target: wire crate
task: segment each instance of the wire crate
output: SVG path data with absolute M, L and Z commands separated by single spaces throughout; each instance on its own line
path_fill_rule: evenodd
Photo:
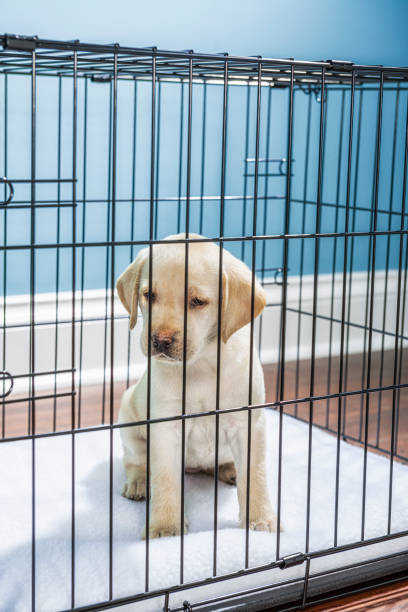
M 53 561 L 44 562 L 42 538 L 44 443 L 63 449 L 67 492 L 63 536 L 55 545 L 67 552 L 60 585 L 61 609 L 98 610 L 129 604 L 166 610 L 277 609 L 294 609 L 329 599 L 340 586 L 344 593 L 407 576 L 408 515 L 394 518 L 393 503 L 408 460 L 407 325 L 407 245 L 408 69 L 329 60 L 315 62 L 213 54 L 43 40 L 33 37 L 2 35 L 0 56 L 1 214 L 1 346 L 2 376 L 0 448 L 9 467 L 9 452 L 27 462 L 27 487 L 25 559 L 1 598 L 8 610 L 15 609 L 11 591 L 23 593 L 26 610 L 53 609 L 39 584 L 40 576 L 52 571 Z M 298 550 L 287 550 L 279 530 L 263 563 L 252 560 L 256 544 L 243 529 L 242 560 L 230 571 L 219 570 L 218 481 L 214 480 L 213 527 L 209 532 L 211 568 L 197 579 L 189 579 L 185 534 L 177 538 L 177 578 L 160 587 L 152 575 L 152 544 L 148 531 L 143 550 L 143 589 L 128 582 L 128 593 L 116 587 L 119 573 L 115 518 L 118 483 L 116 437 L 119 429 L 136 425 L 116 422 L 122 392 L 140 377 L 146 363 L 114 289 L 117 277 L 144 246 L 162 244 L 167 234 L 185 233 L 169 243 L 214 242 L 247 263 L 264 287 L 268 301 L 260 322 L 251 321 L 251 348 L 257 346 L 264 366 L 267 397 L 265 405 L 236 406 L 247 413 L 266 407 L 276 432 L 275 497 L 278 525 L 285 525 L 285 467 L 291 443 L 285 437 L 286 422 L 303 428 L 306 443 L 301 486 L 305 496 L 296 509 L 304 522 Z M 78 586 L 84 556 L 94 561 L 82 547 L 78 476 L 83 440 L 103 440 L 106 474 L 104 494 L 105 527 L 99 542 L 107 559 L 98 570 L 105 580 L 105 588 L 86 597 Z M 313 533 L 314 458 L 328 439 L 332 447 L 330 534 L 316 546 Z M 341 530 L 343 452 L 353 451 L 359 476 L 357 531 L 347 538 Z M 386 512 L 375 532 L 366 526 L 375 517 L 367 493 L 373 475 L 372 456 L 388 477 L 377 486 Z M 212 411 L 199 416 L 213 417 L 216 437 L 222 412 L 216 401 Z M 184 404 L 176 418 L 184 425 L 192 416 Z M 12 533 L 15 516 L 2 515 L 2 525 Z M 128 540 L 139 538 L 129 524 Z

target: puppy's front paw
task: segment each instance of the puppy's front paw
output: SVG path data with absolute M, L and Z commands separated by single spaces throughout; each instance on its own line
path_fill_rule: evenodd
M 275 515 L 272 513 L 266 516 L 262 516 L 250 519 L 249 523 L 249 527 L 251 530 L 258 531 L 277 532 L 277 520 Z M 244 521 L 242 527 L 246 527 L 245 522 Z M 280 529 L 282 533 L 283 528 L 281 524 Z
M 236 485 L 236 471 L 234 463 L 229 462 L 219 466 L 219 479 L 227 484 Z
M 149 526 L 149 538 L 157 538 L 175 536 L 180 535 L 180 523 L 168 523 L 170 522 L 165 523 L 163 522 L 162 524 L 158 523 L 151 523 Z M 188 524 L 186 519 L 184 522 L 184 534 L 187 534 Z M 146 539 L 146 527 L 143 527 L 142 534 L 141 533 L 142 539 Z
M 140 501 L 145 499 L 146 495 L 146 484 L 145 479 L 139 479 L 132 481 L 126 481 L 122 489 L 122 496 L 132 500 Z

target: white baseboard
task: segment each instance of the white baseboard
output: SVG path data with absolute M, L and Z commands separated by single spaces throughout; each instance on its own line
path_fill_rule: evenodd
M 110 353 L 109 349 L 110 329 L 110 293 L 103 290 L 89 290 L 84 292 L 82 300 L 80 291 L 75 296 L 75 316 L 77 321 L 82 317 L 84 321 L 82 325 L 77 322 L 75 326 L 75 352 L 76 378 L 85 385 L 100 384 L 104 376 L 108 382 L 110 378 Z M 56 297 L 55 293 L 39 294 L 35 297 L 35 371 L 40 373 L 71 369 L 72 325 L 72 293 L 65 292 L 58 295 L 58 326 L 54 323 L 56 318 Z M 312 317 L 308 315 L 300 315 L 290 309 L 298 309 L 300 290 L 302 295 L 301 310 L 312 314 L 314 282 L 313 274 L 302 278 L 290 276 L 287 291 L 286 340 L 286 360 L 309 359 L 311 355 Z M 14 376 L 25 375 L 29 372 L 30 300 L 28 295 L 7 297 L 6 302 L 6 369 Z M 266 285 L 268 305 L 263 314 L 261 327 L 257 322 L 255 334 L 258 342 L 261 328 L 261 359 L 265 363 L 276 363 L 279 357 L 279 346 L 282 288 L 276 285 Z M 376 271 L 373 307 L 373 328 L 381 330 L 383 326 L 384 299 L 387 293 L 385 330 L 391 334 L 395 333 L 398 272 L 392 269 L 388 275 L 387 290 L 385 286 L 385 271 Z M 318 279 L 317 302 L 317 314 L 326 317 L 332 317 L 341 320 L 343 274 L 336 274 L 333 281 L 332 275 L 320 275 Z M 119 300 L 115 295 L 114 304 L 115 322 L 114 373 L 115 381 L 126 380 L 128 373 L 128 318 Z M 350 319 L 354 324 L 363 325 L 365 318 L 367 283 L 367 272 L 353 273 L 350 295 L 346 294 L 346 313 L 350 299 Z M 146 361 L 139 348 L 140 323 L 130 335 L 130 380 L 137 378 L 144 369 Z M 326 357 L 329 353 L 330 320 L 317 318 L 315 353 L 316 357 Z M 364 350 L 364 330 L 350 325 L 348 352 L 359 353 Z M 394 336 L 373 332 L 372 337 L 372 351 L 380 350 L 384 341 L 384 349 L 394 348 Z M 48 374 L 35 377 L 35 390 L 53 389 L 56 376 Z M 339 354 L 341 325 L 333 322 L 331 350 L 333 357 Z M 29 389 L 29 377 L 15 378 L 15 393 L 26 393 Z M 57 389 L 69 387 L 71 383 L 71 372 L 57 374 Z M 55 368 L 55 345 L 57 326 L 58 331 L 57 368 Z M 298 320 L 302 323 L 298 348 Z M 106 361 L 104 355 L 105 335 L 107 344 Z M 408 307 L 403 328 L 407 327 Z M 82 335 L 82 357 L 79 350 Z M 0 318 L 3 322 L 2 304 Z

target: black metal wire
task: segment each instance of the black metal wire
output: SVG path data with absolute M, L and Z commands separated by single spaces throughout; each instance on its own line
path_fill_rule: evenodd
M 317 193 L 317 208 L 315 226 L 316 236 L 320 231 L 321 212 L 320 201 L 321 197 L 323 176 L 323 154 L 324 132 L 325 102 L 325 68 L 322 68 L 321 83 L 320 110 L 319 135 L 318 168 Z M 309 396 L 314 396 L 315 378 L 315 362 L 317 318 L 318 275 L 319 273 L 319 249 L 320 245 L 318 237 L 315 241 L 314 258 L 313 301 L 312 333 L 311 346 L 311 360 Z M 309 407 L 309 425 L 308 448 L 307 490 L 306 517 L 305 552 L 309 553 L 310 526 L 311 486 L 312 443 L 314 408 L 314 404 L 311 400 Z
M 395 100 L 394 123 L 391 167 L 390 188 L 390 206 L 389 204 L 390 213 L 393 209 L 394 185 L 395 172 L 396 150 L 398 127 L 399 105 L 399 87 L 396 93 Z M 384 292 L 384 298 L 382 324 L 382 329 L 385 330 L 386 326 L 386 318 L 388 302 L 388 283 L 390 262 L 391 246 L 391 239 L 387 235 L 386 246 L 386 260 L 385 269 Z M 376 443 L 378 444 L 381 430 L 382 402 L 382 394 L 380 393 L 378 397 L 377 410 L 377 420 Z M 383 382 L 384 370 L 384 352 L 385 338 L 383 335 L 381 342 L 381 352 L 379 378 L 379 385 L 381 386 Z M 388 227 L 390 230 L 392 226 L 392 215 L 388 214 Z M 400 303 L 397 300 L 397 309 Z M 402 217 L 402 228 L 404 222 Z
M 200 207 L 199 230 L 199 234 L 202 234 L 203 230 L 204 216 L 204 202 L 205 180 L 206 152 L 206 138 L 207 116 L 207 85 L 205 82 L 203 85 L 203 92 L 202 131 L 201 161 L 200 195 Z M 191 201 L 191 195 L 190 198 Z
M 359 66 L 344 62 L 304 62 L 127 48 L 0 36 L 6 47 L 0 54 L 0 73 L 4 73 L 4 167 L 3 259 L 2 369 L 6 372 L 9 347 L 7 332 L 18 330 L 28 334 L 29 344 L 27 373 L 10 373 L 10 381 L 28 381 L 28 393 L 2 395 L 1 443 L 30 439 L 32 460 L 31 607 L 34 612 L 37 603 L 36 526 L 36 440 L 62 435 L 71 437 L 71 530 L 70 609 L 103 609 L 163 594 L 168 611 L 170 593 L 282 566 L 280 526 L 286 521 L 282 515 L 283 465 L 283 414 L 289 410 L 308 424 L 307 488 L 305 544 L 301 562 L 305 563 L 302 606 L 308 604 L 310 559 L 402 537 L 406 532 L 392 533 L 393 480 L 395 460 L 408 462 L 405 449 L 400 450 L 397 441 L 403 427 L 401 394 L 408 388 L 403 369 L 404 361 L 408 247 L 406 199 L 408 143 L 408 108 L 405 141 L 401 209 L 394 208 L 401 129 L 400 108 L 408 96 L 408 69 Z M 149 289 L 153 288 L 153 246 L 165 243 L 160 234 L 161 206 L 174 206 L 178 232 L 182 229 L 182 210 L 185 214 L 185 237 L 166 240 L 166 245 L 183 244 L 185 251 L 183 347 L 183 382 L 180 414 L 164 418 L 151 418 L 152 378 L 151 347 L 148 341 L 146 418 L 136 422 L 115 424 L 115 327 L 126 318 L 116 311 L 114 288 L 118 253 L 129 253 L 131 261 L 138 246 L 149 247 Z M 76 608 L 76 479 L 75 445 L 77 434 L 109 430 L 109 600 Z M 115 599 L 114 564 L 114 430 L 146 425 L 146 535 L 144 592 Z M 190 244 L 212 242 L 219 244 L 216 396 L 213 408 L 199 414 L 188 411 L 187 378 L 188 285 Z M 181 423 L 180 550 L 179 584 L 150 591 L 151 426 L 172 421 Z M 212 577 L 185 584 L 185 476 L 188 423 L 204 417 L 214 417 L 215 462 Z M 252 274 L 248 404 L 221 410 L 221 345 L 224 248 L 237 246 L 244 261 L 250 243 Z M 247 412 L 245 559 L 240 571 L 219 576 L 218 555 L 220 417 L 235 412 Z M 250 542 L 252 411 L 270 407 L 279 410 L 278 440 L 276 561 L 250 570 Z M 259 274 L 266 289 L 274 282 L 270 272 L 282 269 L 282 301 L 272 300 L 265 314 L 279 316 L 279 357 L 275 400 L 253 405 L 253 371 L 255 275 Z M 336 450 L 333 548 L 315 552 L 310 545 L 313 434 L 316 426 L 335 435 Z M 341 439 L 359 443 L 364 455 L 360 540 L 339 547 L 340 467 Z M 31 80 L 31 176 L 9 176 L 9 80 L 28 74 Z M 38 75 L 57 77 L 57 176 L 37 176 L 36 89 Z M 99 199 L 88 193 L 90 88 L 105 87 L 109 100 L 107 159 L 107 197 Z M 389 458 L 388 517 L 385 533 L 376 539 L 365 539 L 368 450 L 377 450 Z M 85 323 L 99 322 L 103 328 L 103 361 L 101 414 L 94 426 L 84 427 L 84 353 Z M 242 191 L 227 192 L 227 164 L 229 88 L 241 86 L 243 126 Z M 163 195 L 161 167 L 163 160 L 167 82 L 179 90 L 177 132 L 178 180 L 176 194 Z M 118 91 L 122 83 L 133 79 L 133 102 L 131 186 L 128 194 L 118 189 L 119 118 Z M 10 254 L 28 251 L 30 263 L 29 322 L 9 321 L 6 315 Z M 151 101 L 149 194 L 140 193 L 137 184 L 139 157 L 137 130 L 139 122 L 138 88 L 144 79 L 151 83 Z M 378 92 L 372 202 L 363 202 L 358 195 L 364 151 L 363 119 L 368 113 L 366 102 L 369 91 Z M 103 248 L 102 271 L 105 281 L 104 314 L 84 317 L 86 294 L 86 254 L 92 249 Z M 55 310 L 49 320 L 38 319 L 36 304 L 40 249 L 50 249 L 55 257 Z M 395 93 L 389 204 L 381 196 L 382 179 L 380 166 L 384 92 Z M 367 280 L 362 320 L 353 320 L 351 292 L 359 238 L 369 238 Z M 319 263 L 323 239 L 331 239 L 329 312 L 324 315 L 318 308 Z M 210 129 L 215 116 L 222 128 L 214 146 L 220 147 L 221 189 L 209 195 Z M 324 393 L 317 390 L 317 332 L 320 323 L 328 326 L 328 374 Z M 281 120 L 279 106 L 271 103 L 275 95 L 288 98 L 286 154 L 274 154 L 272 125 Z M 72 84 L 72 176 L 65 177 L 64 122 L 67 77 Z M 361 385 L 350 390 L 351 330 L 360 330 L 364 333 Z M 304 324 L 310 320 L 312 329 L 309 391 L 305 397 L 300 392 L 302 362 L 300 348 Z M 380 235 L 385 238 L 385 281 L 380 323 L 375 323 L 375 280 Z M 36 368 L 39 341 L 35 333 L 49 326 L 55 331 L 52 353 L 54 367 Z M 105 204 L 106 239 L 87 240 L 88 206 Z M 42 209 L 56 209 L 57 232 L 55 241 L 37 242 L 38 213 Z M 10 241 L 10 216 L 26 209 L 30 216 L 30 239 L 21 245 Z M 319 137 L 316 197 L 309 197 L 314 109 L 319 109 Z M 288 393 L 288 314 L 296 318 L 296 338 L 294 390 Z M 62 263 L 66 252 L 72 263 L 70 283 L 71 315 L 61 315 Z M 338 101 L 339 136 L 334 164 L 328 149 L 328 109 Z M 293 245 L 299 245 L 299 294 L 294 305 L 289 303 L 288 288 Z M 390 302 L 389 273 L 397 258 L 396 241 L 399 245 L 395 329 L 387 326 Z M 14 405 L 28 406 L 26 433 L 9 436 L 8 427 Z M 305 308 L 303 294 L 309 245 L 314 250 L 312 311 Z M 347 427 L 346 399 L 361 398 L 359 435 Z M 302 146 L 303 161 L 297 155 L 295 104 L 306 109 L 305 140 Z M 212 237 L 192 238 L 193 223 L 202 233 L 208 214 L 219 214 L 219 230 Z M 52 426 L 45 431 L 37 426 L 39 401 L 52 403 Z M 392 395 L 390 441 L 383 444 L 384 395 Z M 70 326 L 70 367 L 61 367 L 62 325 Z M 149 207 L 149 239 L 139 239 L 138 214 L 147 203 Z M 64 397 L 71 405 L 69 430 L 59 429 L 59 401 Z M 334 202 L 323 194 L 325 173 L 336 166 Z M 393 338 L 393 384 L 384 384 L 388 340 Z M 294 157 L 303 167 L 300 192 L 291 195 Z M 340 332 L 338 387 L 332 393 L 336 331 Z M 371 395 L 378 394 L 375 437 L 369 435 Z M 374 333 L 380 340 L 379 384 L 374 383 Z M 226 222 L 226 201 L 230 206 L 241 235 L 230 235 Z M 222 110 L 213 108 L 208 86 L 222 87 Z M 117 207 L 130 213 L 130 228 L 124 240 Z M 132 341 L 127 334 L 126 385 L 131 379 Z M 39 393 L 35 380 L 48 374 L 52 379 L 52 389 Z M 42 184 L 55 187 L 56 194 L 41 200 L 38 196 Z M 359 230 L 358 213 L 371 215 L 369 230 Z M 336 314 L 337 274 L 341 275 L 341 315 Z M 314 413 L 314 404 L 321 400 L 326 404 L 322 424 Z M 72 239 L 66 239 L 64 208 L 70 210 Z M 285 181 L 285 195 L 275 193 L 272 186 L 279 176 Z M 283 245 L 279 261 L 271 260 L 268 247 Z M 200 92 L 200 117 L 193 117 L 193 95 Z M 321 231 L 324 213 L 333 215 L 329 231 Z M 197 118 L 200 150 L 196 164 L 194 145 Z M 283 212 L 281 232 L 274 221 L 275 207 Z M 347 154 L 346 194 L 343 198 L 342 173 Z M 301 232 L 290 231 L 298 209 Z M 152 304 L 148 304 L 148 338 L 152 330 Z M 82 158 L 82 193 L 79 199 L 78 169 Z M 60 389 L 60 374 L 69 375 L 67 389 Z M 259 328 L 259 350 L 266 330 L 264 319 Z M 252 229 L 247 230 L 250 201 L 253 206 Z M 300 416 L 300 405 L 309 406 L 308 416 Z M 255 135 L 255 153 L 250 152 L 250 143 Z M 379 223 L 379 214 L 386 215 L 386 223 Z M 262 93 L 267 96 L 267 106 L 262 105 Z M 247 181 L 254 179 L 252 195 Z M 8 190 L 14 199 L 6 204 Z M 73 191 L 67 198 L 64 185 Z M 256 93 L 256 116 L 252 98 Z M 347 130 L 347 100 L 350 104 Z M 227 599 L 224 594 L 212 603 Z
M 72 296 L 71 347 L 71 429 L 75 430 L 75 396 L 76 386 L 75 375 L 76 353 L 76 314 L 75 310 L 76 280 L 76 250 L 73 245 L 72 252 Z M 71 606 L 74 607 L 75 603 L 75 526 L 75 494 L 76 492 L 75 479 L 76 472 L 75 467 L 75 435 L 71 436 L 71 457 L 72 483 L 71 490 Z M 73 177 L 72 188 L 72 195 L 73 203 L 75 203 L 76 197 L 77 157 L 77 52 L 74 52 L 73 65 L 73 102 L 72 133 L 72 173 Z M 72 241 L 74 245 L 76 241 L 76 206 L 72 207 Z
M 6 352 L 7 348 L 6 339 L 6 313 L 7 277 L 7 250 L 4 250 L 3 257 L 3 314 L 2 321 L 3 327 L 2 350 L 3 354 L 2 359 L 2 368 L 4 372 L 6 368 Z M 4 76 L 4 175 L 7 176 L 8 168 L 8 76 L 6 73 Z M 4 438 L 6 431 L 6 407 L 4 401 L 2 401 L 2 413 L 1 434 Z M 3 215 L 3 222 L 4 244 L 7 245 L 7 208 L 5 208 Z M 6 183 L 4 189 L 4 200 L 6 200 Z
M 223 310 L 222 305 L 224 297 L 223 294 L 223 246 L 220 242 L 219 249 L 218 274 L 218 296 L 217 349 L 216 377 L 215 420 L 215 446 L 214 469 L 214 508 L 213 531 L 213 577 L 217 576 L 217 556 L 218 534 L 218 487 L 219 465 L 219 419 L 221 363 L 221 339 L 223 316 Z M 228 76 L 229 64 L 227 58 L 224 62 L 223 106 L 222 117 L 221 181 L 221 192 L 219 226 L 219 232 L 220 238 L 224 236 L 225 177 L 226 167 L 227 141 L 228 87 Z
M 111 229 L 112 243 L 114 243 L 116 238 L 116 198 L 117 166 L 117 135 L 118 95 L 117 91 L 118 87 L 117 70 L 118 56 L 116 52 L 113 57 L 114 70 L 113 89 L 113 111 L 112 134 L 112 178 L 111 182 L 112 188 L 112 214 Z M 111 273 L 110 286 L 110 312 L 111 316 L 110 323 L 110 386 L 109 409 L 109 419 L 111 426 L 114 422 L 114 385 L 115 381 L 114 372 L 114 353 L 115 329 L 114 322 L 115 296 L 114 292 L 116 279 L 115 276 L 115 247 L 112 245 L 110 268 Z M 109 453 L 109 599 L 113 599 L 113 491 L 114 487 L 113 478 L 113 428 L 110 429 Z
M 103 424 L 105 422 L 106 392 L 107 383 L 106 379 L 108 348 L 108 339 L 109 303 L 108 288 L 110 283 L 109 272 L 109 268 L 111 261 L 110 251 L 115 247 L 115 243 L 111 238 L 112 234 L 111 230 L 112 208 L 112 127 L 113 123 L 112 119 L 113 115 L 113 97 L 112 82 L 109 85 L 109 125 L 108 160 L 107 183 L 107 198 L 106 221 L 105 276 L 105 313 L 104 336 L 103 361 L 103 381 L 102 388 L 101 419 Z
M 257 94 L 256 117 L 255 154 L 254 188 L 252 234 L 256 236 L 257 230 L 258 190 L 258 182 L 260 135 L 261 97 L 262 64 L 258 65 L 258 81 Z M 249 537 L 250 515 L 250 489 L 252 435 L 252 411 L 248 410 L 247 415 L 247 442 L 246 507 L 245 515 L 246 519 L 245 530 L 246 528 L 245 541 L 245 570 L 249 565 Z M 254 336 L 254 317 L 255 295 L 256 244 L 256 241 L 252 241 L 252 259 L 251 290 L 250 336 L 249 351 L 249 369 L 248 392 L 248 406 L 252 406 L 252 392 Z
M 306 202 L 308 189 L 309 167 L 310 143 L 312 99 L 310 95 L 308 98 L 307 119 L 305 145 L 305 155 L 303 187 L 303 203 Z M 300 345 L 302 325 L 302 316 L 297 316 L 297 334 L 296 357 L 295 391 L 295 396 L 298 397 L 299 393 L 300 359 Z M 300 249 L 300 277 L 299 288 L 298 307 L 299 315 L 301 312 L 303 295 L 302 297 L 304 268 L 304 260 L 305 242 L 302 238 Z M 305 233 L 306 223 L 306 206 L 303 205 L 301 226 L 303 235 Z M 298 406 L 295 404 L 294 413 L 296 417 L 298 413 Z
M 60 277 L 59 273 L 60 263 L 60 251 L 57 250 L 56 255 L 56 259 L 55 308 L 55 331 L 54 354 L 54 368 L 56 373 L 58 370 L 58 352 L 59 328 L 58 324 L 59 312 L 59 285 Z M 58 179 L 60 179 L 61 173 L 61 131 L 62 109 L 62 80 L 59 76 L 58 83 L 58 148 L 57 167 Z M 57 413 L 57 400 L 55 397 L 53 407 L 53 431 L 56 431 Z M 60 242 L 60 230 L 61 226 L 60 209 L 59 207 L 57 210 L 57 243 Z M 61 192 L 61 185 L 59 181 L 57 184 L 57 198 L 60 202 Z M 55 374 L 54 381 L 54 392 L 56 395 L 57 389 L 57 377 Z
M 152 358 L 150 341 L 152 329 L 152 300 L 148 300 L 148 340 L 147 344 L 148 350 L 147 375 L 146 438 L 146 512 L 145 519 L 146 525 L 145 530 L 146 538 L 145 561 L 145 591 L 149 592 L 150 531 L 150 499 L 151 491 L 150 484 L 151 480 L 150 473 L 150 457 L 151 451 L 150 447 L 151 437 L 150 427 L 151 403 L 151 358 Z M 152 290 L 153 276 L 153 252 L 154 218 L 155 188 L 155 168 L 156 116 L 156 64 L 157 58 L 153 54 L 151 69 L 151 144 L 150 171 L 150 207 L 149 230 L 150 241 L 149 248 L 149 267 L 148 274 L 149 294 Z
M 280 324 L 281 333 L 280 336 L 280 346 L 279 369 L 280 374 L 279 387 L 279 396 L 280 400 L 279 413 L 279 436 L 278 459 L 278 483 L 277 506 L 277 527 L 276 550 L 276 559 L 280 558 L 281 505 L 282 485 L 282 444 L 283 422 L 283 408 L 282 404 L 285 396 L 285 367 L 286 333 L 287 297 L 288 272 L 288 241 L 284 238 L 282 293 L 282 300 Z M 288 167 L 286 181 L 285 223 L 284 235 L 289 235 L 290 211 L 291 168 L 292 158 L 293 116 L 294 91 L 293 87 L 294 83 L 294 69 L 292 65 L 291 70 L 291 84 L 289 94 L 287 150 Z
M 333 240 L 333 252 L 331 288 L 330 318 L 329 337 L 328 375 L 327 380 L 327 393 L 330 393 L 331 387 L 332 366 L 333 330 L 334 305 L 335 289 L 335 276 L 337 257 L 337 240 Z M 345 91 L 341 91 L 341 106 L 339 128 L 339 140 L 337 164 L 336 191 L 336 204 L 335 227 L 335 231 L 338 231 L 340 206 L 338 206 L 340 198 L 341 170 L 342 165 L 343 143 L 344 110 L 345 106 Z M 329 401 L 326 404 L 326 426 L 329 427 L 329 420 L 330 406 Z M 325 132 L 326 134 L 327 117 L 327 112 L 325 115 Z M 327 92 L 327 108 L 329 105 L 329 92 Z M 348 212 L 346 209 L 346 217 Z
M 341 394 L 343 390 L 344 380 L 344 357 L 345 327 L 347 287 L 347 271 L 349 242 L 346 234 L 344 242 L 342 290 L 341 325 L 341 332 L 339 362 L 338 389 L 339 396 L 337 406 L 337 434 L 336 457 L 335 507 L 334 520 L 334 547 L 337 547 L 338 541 L 338 524 L 339 502 L 340 466 L 340 444 L 342 428 L 342 401 Z M 355 73 L 353 70 L 350 97 L 350 114 L 349 123 L 348 146 L 347 176 L 346 199 L 345 233 L 347 233 L 349 227 L 350 207 L 351 174 L 352 168 L 353 137 L 354 119 L 355 89 Z
M 377 228 L 378 206 L 378 193 L 379 183 L 381 142 L 382 128 L 383 86 L 384 81 L 383 76 L 383 70 L 380 73 L 380 83 L 378 109 L 376 143 L 375 176 L 374 201 L 373 212 L 374 213 L 373 226 L 374 232 Z M 366 380 L 368 387 L 371 383 L 372 347 L 372 334 L 374 311 L 375 274 L 376 266 L 376 237 L 374 233 L 372 238 L 372 247 L 371 254 L 372 256 L 371 267 L 369 315 L 368 347 L 367 378 Z M 365 403 L 364 457 L 363 474 L 362 509 L 361 536 L 363 542 L 365 538 L 366 487 L 367 485 L 367 466 L 368 450 L 367 446 L 368 438 L 369 413 L 370 405 L 370 399 L 367 395 Z
M 81 272 L 80 276 L 81 280 L 80 291 L 81 291 L 80 304 L 79 339 L 79 363 L 78 386 L 78 413 L 77 417 L 78 427 L 81 427 L 82 390 L 83 350 L 84 318 L 84 300 L 85 278 L 85 258 L 86 250 L 83 246 L 81 250 Z M 86 243 L 86 222 L 87 218 L 86 214 L 87 210 L 86 190 L 87 186 L 87 156 L 88 134 L 88 79 L 85 79 L 84 88 L 84 108 L 83 131 L 83 156 L 82 197 L 83 201 L 82 210 L 82 228 L 81 237 L 82 243 Z
M 192 132 L 192 112 L 193 90 L 193 81 L 192 58 L 190 64 L 188 88 L 188 106 L 187 129 L 187 161 L 186 186 L 185 234 L 187 239 L 189 237 L 190 227 L 190 201 L 191 175 Z M 185 243 L 184 304 L 183 335 L 182 389 L 182 415 L 186 415 L 187 367 L 187 341 L 188 319 L 189 281 L 189 242 Z M 181 470 L 180 479 L 181 483 L 180 498 L 181 511 L 180 516 L 180 584 L 184 583 L 184 536 L 185 514 L 185 460 L 186 432 L 185 427 L 186 423 L 184 419 L 181 422 L 182 429 L 181 436 Z
M 397 391 L 395 388 L 392 393 L 392 415 L 391 428 L 390 451 L 390 469 L 389 484 L 388 507 L 387 535 L 391 533 L 392 507 L 393 477 L 394 457 L 396 453 L 395 443 L 396 437 L 396 407 Z M 407 168 L 408 162 L 408 104 L 407 106 L 407 112 L 405 136 L 405 146 L 403 175 L 402 192 L 401 221 L 401 227 L 404 227 L 404 214 L 406 207 Z M 403 252 L 403 237 L 401 234 L 399 248 L 398 280 L 396 313 L 396 320 L 395 327 L 397 334 L 400 325 L 401 293 L 402 272 Z M 398 356 L 398 339 L 396 336 L 394 346 L 393 384 L 397 384 Z M 404 315 L 401 321 L 402 328 L 404 323 Z M 390 205 L 392 207 L 392 199 Z M 403 303 L 405 304 L 405 298 Z

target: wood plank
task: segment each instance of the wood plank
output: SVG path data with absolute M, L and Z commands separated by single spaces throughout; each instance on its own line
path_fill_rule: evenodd
M 311 612 L 365 612 L 368 610 L 375 612 L 407 612 L 408 608 L 408 581 L 376 589 L 366 592 L 342 598 L 333 602 L 328 602 L 308 608 Z
M 109 380 L 105 384 L 86 386 L 76 390 L 75 405 L 75 426 L 88 427 L 109 422 L 110 413 L 109 396 Z M 368 442 L 381 448 L 390 450 L 391 445 L 391 432 L 393 401 L 393 391 L 370 393 L 368 428 Z M 70 429 L 72 424 L 71 411 L 71 397 L 58 397 L 54 399 L 35 399 L 36 433 L 45 433 L 55 431 Z M 1 415 L 4 423 L 4 437 L 27 435 L 29 428 L 30 410 L 26 396 L 15 397 L 12 393 L 8 399 L 22 399 L 18 402 L 11 404 L 3 403 Z M 302 361 L 298 364 L 292 362 L 285 363 L 285 399 L 299 399 L 310 396 L 310 361 Z M 366 394 L 349 396 L 345 401 L 345 416 L 344 433 L 364 443 L 365 436 Z M 338 358 L 333 358 L 330 363 L 327 358 L 315 360 L 315 371 L 314 396 L 321 396 L 338 392 Z M 385 352 L 382 368 L 380 353 L 373 353 L 370 382 L 371 388 L 393 384 L 394 356 L 392 351 Z M 408 389 L 402 389 L 396 395 L 399 399 L 397 447 L 397 454 L 408 457 Z M 313 412 L 313 422 L 337 432 L 338 409 L 339 403 L 337 399 L 314 401 Z M 364 372 L 364 355 L 349 355 L 347 389 L 357 391 L 367 385 L 367 378 Z M 277 382 L 277 365 L 266 365 L 265 369 L 266 402 L 273 402 L 279 397 Z M 284 412 L 308 421 L 310 414 L 310 402 L 305 402 L 285 407 Z M 121 397 L 126 387 L 126 382 L 115 383 L 114 394 L 114 421 L 116 421 Z M 407 359 L 404 354 L 401 382 L 407 383 Z M 57 389 L 57 393 L 67 393 L 70 389 Z M 40 391 L 38 396 L 47 395 L 47 391 Z

